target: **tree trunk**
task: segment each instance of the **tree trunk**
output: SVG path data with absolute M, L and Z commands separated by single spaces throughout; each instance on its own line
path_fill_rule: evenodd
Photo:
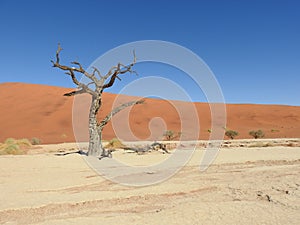
M 97 156 L 97 157 L 101 155 L 102 153 L 102 146 L 99 134 L 97 130 L 97 127 L 91 127 L 90 125 L 89 129 L 89 133 L 90 139 L 89 144 L 88 155 L 91 156 Z
M 101 156 L 103 151 L 102 142 L 101 138 L 102 132 L 98 132 L 97 123 L 97 114 L 99 109 L 101 105 L 101 95 L 96 97 L 94 96 L 92 97 L 92 101 L 90 109 L 89 118 L 89 138 L 90 138 L 88 151 L 88 155 L 91 156 L 97 156 L 97 157 Z
M 71 77 L 74 84 L 76 84 L 78 89 L 74 91 L 64 94 L 64 96 L 72 96 L 86 93 L 92 95 L 92 100 L 90 108 L 89 119 L 89 142 L 88 155 L 100 157 L 107 157 L 111 156 L 111 151 L 105 151 L 102 146 L 102 131 L 105 125 L 109 122 L 113 115 L 125 108 L 135 104 L 140 104 L 144 102 L 144 100 L 136 101 L 125 103 L 115 109 L 104 118 L 101 123 L 98 124 L 97 118 L 97 113 L 101 106 L 102 96 L 104 89 L 108 88 L 113 86 L 116 79 L 120 80 L 119 75 L 124 74 L 128 72 L 135 73 L 132 69 L 136 62 L 135 50 L 133 52 L 134 58 L 132 63 L 126 66 L 121 63 L 119 63 L 111 68 L 105 75 L 101 75 L 99 70 L 94 67 L 92 73 L 87 72 L 78 61 L 70 62 L 74 65 L 71 67 L 64 65 L 60 65 L 60 59 L 59 55 L 62 49 L 59 43 L 58 48 L 56 52 L 56 61 L 51 60 L 53 66 L 67 72 L 64 72 Z M 81 82 L 77 79 L 76 75 L 77 73 L 82 74 L 86 78 L 88 78 L 91 82 L 87 84 Z M 93 83 L 93 87 L 88 86 Z

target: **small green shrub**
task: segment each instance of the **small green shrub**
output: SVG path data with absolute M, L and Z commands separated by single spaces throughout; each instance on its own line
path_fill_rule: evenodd
M 8 145 L 4 144 L 0 150 L 0 155 L 19 155 L 27 153 L 24 151 L 26 150 L 20 149 L 20 147 L 16 144 L 12 144 Z
M 27 152 L 28 147 L 32 145 L 28 145 L 28 142 L 30 142 L 26 139 L 16 140 L 12 138 L 8 138 L 3 144 L 0 144 L 0 155 L 17 155 L 26 154 Z
M 265 135 L 263 131 L 261 130 L 253 130 L 249 132 L 249 136 L 250 135 L 256 139 L 261 138 L 263 138 Z
M 33 145 L 37 145 L 41 144 L 41 140 L 38 138 L 35 137 L 31 139 L 31 144 Z
M 231 139 L 233 139 L 240 134 L 236 131 L 232 130 L 226 130 L 225 135 Z
M 4 146 L 5 151 L 11 151 L 18 150 L 21 148 L 16 144 L 12 144 Z
M 176 132 L 172 130 L 166 130 L 163 134 L 163 135 L 165 138 L 165 140 L 170 141 L 175 139 L 179 137 L 180 137 L 181 133 L 182 132 Z
M 4 143 L 5 144 L 9 145 L 12 144 L 16 143 L 16 140 L 13 138 L 7 138 Z

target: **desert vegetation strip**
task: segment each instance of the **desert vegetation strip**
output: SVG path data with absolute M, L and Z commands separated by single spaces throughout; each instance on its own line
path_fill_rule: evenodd
M 28 139 L 17 139 L 9 138 L 5 140 L 4 143 L 0 143 L 0 155 L 16 155 L 27 154 L 28 151 L 32 144 Z

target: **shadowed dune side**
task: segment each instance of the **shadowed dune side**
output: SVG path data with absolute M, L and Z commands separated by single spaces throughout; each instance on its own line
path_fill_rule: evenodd
M 74 97 L 66 97 L 62 95 L 71 90 L 70 88 L 66 88 L 42 85 L 18 83 L 2 83 L 0 86 L 0 103 L 1 107 L 0 116 L 0 122 L 1 126 L 0 135 L 0 142 L 10 137 L 19 138 L 29 138 L 36 137 L 42 140 L 43 143 L 75 142 L 72 124 L 72 110 Z M 128 123 L 127 117 L 128 115 L 130 128 L 135 137 L 128 135 L 128 132 L 122 132 L 121 138 L 129 140 L 134 140 L 141 139 L 145 140 L 149 139 L 153 140 L 161 138 L 162 131 L 168 129 L 177 131 L 181 131 L 182 125 L 181 120 L 186 121 L 186 127 L 192 127 L 195 122 L 188 117 L 189 113 L 183 113 L 184 116 L 180 118 L 180 111 L 195 107 L 199 116 L 200 132 L 197 136 L 201 139 L 206 139 L 210 137 L 208 131 L 211 127 L 211 113 L 208 103 L 192 103 L 176 101 L 168 101 L 156 99 L 146 99 L 146 104 L 135 106 L 131 109 L 127 109 L 114 117 L 114 121 L 115 129 L 120 130 Z M 300 107 L 294 106 L 268 105 L 234 104 L 227 104 L 227 128 L 237 130 L 240 134 L 237 138 L 250 138 L 248 131 L 255 129 L 262 129 L 265 133 L 267 138 L 289 138 L 300 137 Z M 74 117 L 74 120 L 79 120 L 80 122 L 77 128 L 83 132 L 79 139 L 82 141 L 87 140 L 87 135 L 88 131 L 86 114 L 89 106 L 89 96 L 82 94 L 80 103 L 76 104 L 76 108 L 79 104 L 81 109 L 75 112 L 81 117 Z M 104 93 L 103 98 L 103 106 L 99 114 L 100 118 L 104 116 L 111 111 L 114 101 L 117 95 L 108 93 Z M 116 136 L 111 122 L 105 127 L 103 138 L 110 139 Z M 122 96 L 117 98 L 120 103 L 137 99 L 137 97 L 126 96 Z M 183 135 L 184 139 L 188 139 L 194 134 L 192 130 L 185 128 Z M 180 108 L 179 113 L 175 108 Z

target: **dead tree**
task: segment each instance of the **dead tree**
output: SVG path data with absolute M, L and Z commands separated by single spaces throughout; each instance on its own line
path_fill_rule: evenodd
M 70 62 L 75 66 L 71 67 L 60 64 L 60 58 L 59 56 L 62 49 L 58 43 L 58 48 L 56 52 L 56 61 L 51 60 L 53 67 L 56 67 L 66 72 L 65 73 L 70 76 L 74 84 L 77 85 L 77 90 L 64 94 L 64 96 L 72 96 L 85 93 L 90 94 L 92 98 L 89 115 L 89 142 L 88 155 L 100 157 L 105 157 L 109 154 L 104 149 L 102 145 L 102 132 L 105 125 L 110 121 L 113 116 L 122 110 L 130 106 L 143 103 L 145 100 L 134 101 L 128 102 L 121 105 L 114 109 L 101 121 L 97 121 L 97 116 L 98 112 L 102 105 L 102 94 L 104 90 L 112 86 L 116 79 L 122 80 L 118 76 L 127 73 L 137 73 L 131 69 L 136 64 L 136 59 L 135 52 L 133 52 L 134 56 L 132 63 L 128 65 L 124 65 L 121 63 L 119 63 L 115 66 L 111 67 L 109 71 L 103 76 L 98 69 L 94 67 L 92 73 L 87 72 L 78 61 Z M 76 74 L 80 74 L 84 76 L 90 80 L 90 83 L 86 84 L 81 82 L 77 79 Z

